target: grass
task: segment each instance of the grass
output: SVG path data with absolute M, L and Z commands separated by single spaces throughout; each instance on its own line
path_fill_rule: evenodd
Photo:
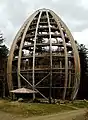
M 17 115 L 24 116 L 24 117 L 35 116 L 46 115 L 56 113 L 63 111 L 72 110 L 73 110 L 75 109 L 69 106 L 65 105 L 50 104 L 43 104 L 39 103 L 41 104 L 37 103 L 39 104 L 35 103 L 24 103 L 14 102 L 10 102 L 7 100 L 0 100 L 0 111 L 2 111 Z
M 39 116 L 51 114 L 65 111 L 75 110 L 77 108 L 83 108 L 88 107 L 88 102 L 86 101 L 75 101 L 72 103 L 60 104 L 62 105 L 56 104 L 50 104 L 34 103 L 29 103 L 13 102 L 12 100 L 12 102 L 8 100 L 0 100 L 0 111 L 1 111 L 13 114 L 22 116 L 26 117 L 35 116 Z
M 79 101 L 75 101 L 69 105 L 79 108 L 88 108 L 88 101 L 79 100 L 81 101 L 77 100 Z

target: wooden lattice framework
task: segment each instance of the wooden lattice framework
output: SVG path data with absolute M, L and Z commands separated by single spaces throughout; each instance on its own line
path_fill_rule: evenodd
M 9 55 L 8 59 L 7 68 L 7 75 L 9 90 L 10 90 L 22 87 L 32 88 L 32 89 L 37 91 L 40 95 L 46 99 L 56 98 L 61 99 L 75 99 L 75 98 L 77 94 L 80 82 L 80 65 L 78 51 L 74 40 L 69 30 L 62 20 L 52 11 L 48 9 L 41 9 L 39 10 L 38 10 L 29 17 L 25 22 L 18 32 L 12 44 Z M 35 99 L 35 94 L 33 94 L 33 99 Z

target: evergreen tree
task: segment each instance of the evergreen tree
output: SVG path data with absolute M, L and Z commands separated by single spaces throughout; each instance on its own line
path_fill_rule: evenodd
M 6 65 L 7 61 L 8 49 L 4 44 L 4 39 L 2 34 L 0 34 L 0 97 L 5 97 L 5 95 L 9 93 L 7 93 L 8 89 L 7 87 L 6 76 L 7 76 L 6 73 L 7 69 L 6 71 L 7 66 L 6 68 L 7 64 Z
M 80 85 L 78 94 L 78 98 L 81 99 L 88 99 L 88 50 L 84 44 L 80 44 L 79 47 L 79 52 L 80 62 L 81 72 L 80 70 L 81 74 L 80 81 Z
M 7 49 L 6 45 L 3 44 L 4 40 L 3 36 L 0 32 L 0 59 L 7 58 L 8 52 L 8 47 Z

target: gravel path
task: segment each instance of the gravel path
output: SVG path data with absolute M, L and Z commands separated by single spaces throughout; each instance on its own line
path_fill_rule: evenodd
M 83 115 L 86 111 L 86 109 L 78 109 L 80 110 L 76 110 L 65 112 L 61 113 L 63 112 L 56 114 L 42 116 L 32 117 L 27 118 L 23 118 L 19 116 L 11 115 L 10 113 L 0 112 L 0 120 L 72 120 L 76 118 L 76 116 Z

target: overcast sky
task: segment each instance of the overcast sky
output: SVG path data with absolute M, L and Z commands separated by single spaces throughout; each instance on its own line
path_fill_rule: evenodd
M 10 47 L 15 36 L 17 32 L 21 26 L 28 17 L 30 15 L 35 11 L 38 9 L 42 8 L 46 8 L 51 9 L 61 17 L 61 18 L 66 24 L 72 33 L 74 38 L 75 39 L 80 43 L 82 43 L 88 46 L 88 0 L 0 0 L 0 30 L 4 35 L 5 39 L 6 38 L 5 42 L 8 47 Z

